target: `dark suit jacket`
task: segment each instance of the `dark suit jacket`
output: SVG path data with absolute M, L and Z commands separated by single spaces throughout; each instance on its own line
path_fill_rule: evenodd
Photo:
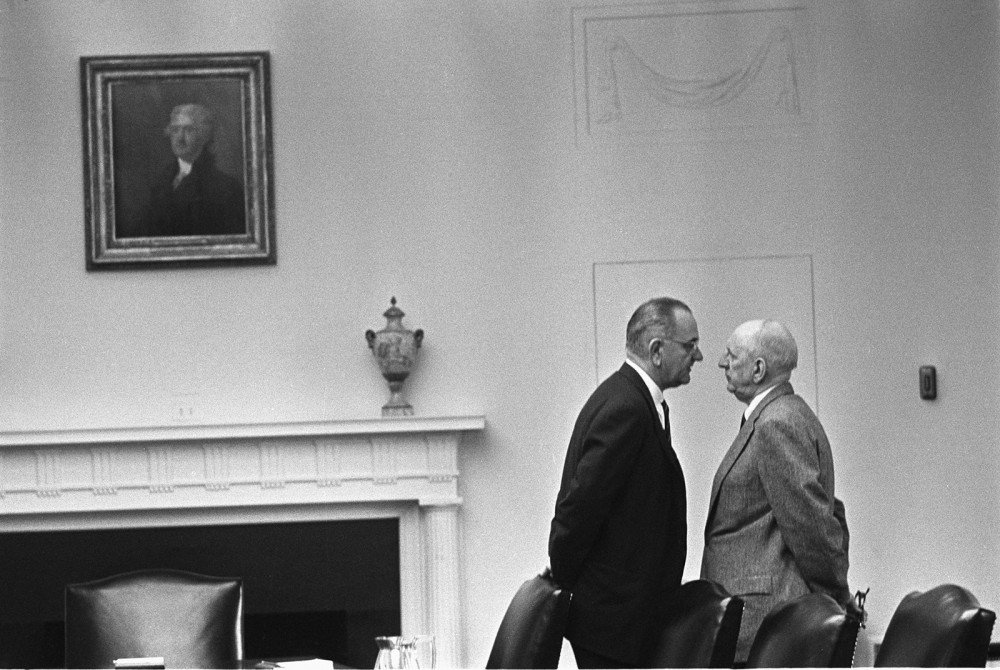
M 686 498 L 683 472 L 659 420 L 650 394 L 638 373 L 626 364 L 598 387 L 581 410 L 570 441 L 550 532 L 549 553 L 554 580 L 573 591 L 566 637 L 575 644 L 627 664 L 638 665 L 655 623 L 669 592 L 680 584 L 686 556 Z
M 179 169 L 175 160 L 163 170 L 153 185 L 150 196 L 149 206 L 140 219 L 138 228 L 134 231 L 119 231 L 119 237 L 146 236 L 191 236 L 246 234 L 244 191 L 239 181 L 216 168 L 213 156 L 205 150 L 194 163 L 190 172 L 175 189 L 172 182 Z
M 766 613 L 777 604 L 809 592 L 827 593 L 844 606 L 851 598 L 847 582 L 849 537 L 843 505 L 835 498 L 833 461 L 830 445 L 819 420 L 802 398 L 794 394 L 791 384 L 786 382 L 773 389 L 751 413 L 719 466 L 714 479 L 705 534 L 701 577 L 718 582 L 731 593 L 744 598 L 745 606 L 736 660 L 744 661 L 757 630 Z

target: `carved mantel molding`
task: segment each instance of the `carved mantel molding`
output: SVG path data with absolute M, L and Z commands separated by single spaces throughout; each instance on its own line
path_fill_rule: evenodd
M 143 526 L 396 517 L 400 524 L 401 608 L 403 634 L 432 633 L 437 635 L 440 667 L 462 667 L 459 533 L 458 452 L 463 434 L 484 430 L 484 416 L 422 417 L 407 416 L 381 419 L 207 426 L 181 426 L 0 433 L 0 532 Z
M 486 420 L 482 416 L 472 416 L 204 426 L 185 426 L 0 433 L 0 515 L 159 508 L 417 500 L 420 504 L 447 501 L 459 504 L 457 451 L 462 433 L 483 430 Z

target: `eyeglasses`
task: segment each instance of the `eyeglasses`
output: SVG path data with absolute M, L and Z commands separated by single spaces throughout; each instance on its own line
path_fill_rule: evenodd
M 679 344 L 689 356 L 699 349 L 699 345 L 698 339 L 695 339 L 687 341 L 682 341 L 670 338 L 655 338 L 664 341 L 670 341 Z

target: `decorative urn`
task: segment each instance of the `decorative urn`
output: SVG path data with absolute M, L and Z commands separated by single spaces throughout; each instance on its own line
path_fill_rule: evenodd
M 402 397 L 402 386 L 413 366 L 424 335 L 423 330 L 410 331 L 403 326 L 402 319 L 405 314 L 396 304 L 396 297 L 391 297 L 390 306 L 383 314 L 387 320 L 386 328 L 377 332 L 369 329 L 364 335 L 377 361 L 383 376 L 388 382 L 391 394 L 389 400 L 382 408 L 382 417 L 413 415 L 413 407 Z

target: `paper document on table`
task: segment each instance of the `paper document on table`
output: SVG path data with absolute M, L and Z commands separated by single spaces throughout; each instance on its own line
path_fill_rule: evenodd
M 302 660 L 280 661 L 275 664 L 275 667 L 290 670 L 333 670 L 334 666 L 333 661 L 316 658 L 314 659 Z
M 131 658 L 121 658 L 112 660 L 114 667 L 118 669 L 153 669 L 157 668 L 161 669 L 165 668 L 165 661 L 164 657 L 133 657 Z

